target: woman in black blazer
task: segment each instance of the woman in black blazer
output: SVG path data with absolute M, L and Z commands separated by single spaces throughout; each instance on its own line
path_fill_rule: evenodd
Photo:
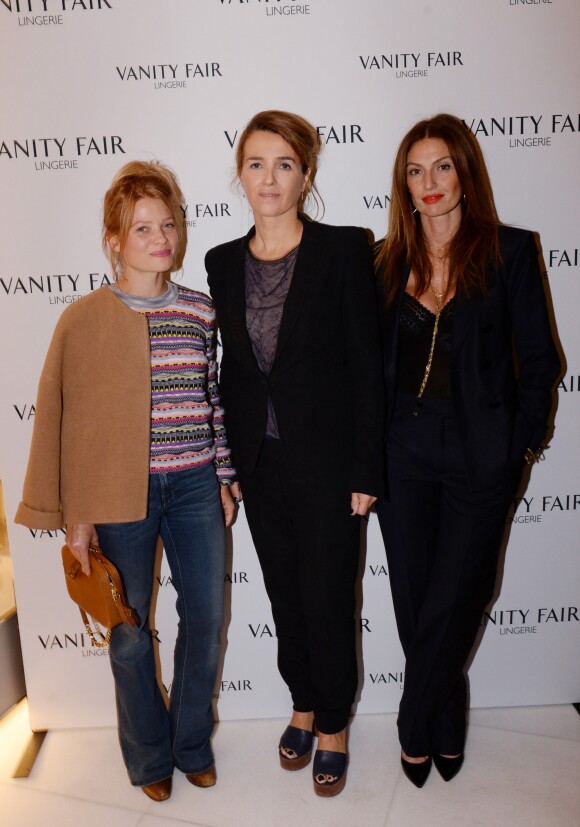
M 397 626 L 406 658 L 405 681 L 398 719 L 403 769 L 412 782 L 422 787 L 431 768 L 431 756 L 444 780 L 450 780 L 462 766 L 465 735 L 466 682 L 462 671 L 475 639 L 482 613 L 493 594 L 499 552 L 509 506 L 515 494 L 525 462 L 536 461 L 544 441 L 559 362 L 551 335 L 533 233 L 499 224 L 486 167 L 476 139 L 460 120 L 450 115 L 439 115 L 414 126 L 401 142 L 395 161 L 388 234 L 377 248 L 376 268 L 380 277 L 385 375 L 387 387 L 387 496 L 377 506 L 386 547 Z
M 254 116 L 240 137 L 236 154 L 238 178 L 254 214 L 255 225 L 246 236 L 210 250 L 206 258 L 209 285 L 216 307 L 223 349 L 220 379 L 228 436 L 243 492 L 248 522 L 261 565 L 277 631 L 279 669 L 291 692 L 294 714 L 279 743 L 280 763 L 287 770 L 301 769 L 310 762 L 315 720 L 319 738 L 313 771 L 315 793 L 334 796 L 344 787 L 346 767 L 346 727 L 357 684 L 354 614 L 360 519 L 384 489 L 382 451 L 384 416 L 379 327 L 370 250 L 363 229 L 322 225 L 305 218 L 304 203 L 314 187 L 320 140 L 315 128 L 298 116 L 278 111 L 266 111 Z

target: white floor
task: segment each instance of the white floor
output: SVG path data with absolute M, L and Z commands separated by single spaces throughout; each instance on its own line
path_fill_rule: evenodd
M 351 759 L 346 788 L 338 798 L 325 800 L 314 796 L 309 769 L 294 773 L 283 772 L 277 763 L 276 742 L 286 722 L 275 720 L 224 722 L 218 726 L 214 743 L 218 772 L 218 785 L 205 791 L 192 787 L 180 773 L 175 774 L 172 798 L 156 804 L 128 783 L 113 729 L 49 731 L 28 779 L 10 777 L 28 737 L 26 710 L 22 703 L 0 727 L 0 824 L 4 827 L 173 827 L 188 825 L 207 827 L 492 827 L 578 827 L 580 823 L 580 717 L 571 705 L 472 711 L 465 765 L 458 777 L 446 785 L 434 769 L 423 789 L 415 789 L 400 771 L 394 715 L 359 716 L 352 722 L 350 740 Z

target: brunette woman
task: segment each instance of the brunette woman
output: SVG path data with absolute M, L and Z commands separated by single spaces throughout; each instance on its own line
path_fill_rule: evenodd
M 542 450 L 559 362 L 552 338 L 533 234 L 499 223 L 487 171 L 476 139 L 458 118 L 443 114 L 416 124 L 402 140 L 394 166 L 388 235 L 379 247 L 376 261 L 381 283 L 385 373 L 387 385 L 387 497 L 378 504 L 399 634 L 406 658 L 405 681 L 398 720 L 403 770 L 418 788 L 425 782 L 433 761 L 446 781 L 461 769 L 465 737 L 466 680 L 462 671 L 475 639 L 483 610 L 492 597 L 506 516 L 526 462 L 534 462 Z
M 383 409 L 378 322 L 370 253 L 365 232 L 360 228 L 327 226 L 307 219 L 304 206 L 314 188 L 320 142 L 316 129 L 300 116 L 280 111 L 263 111 L 252 118 L 240 137 L 236 152 L 237 174 L 254 215 L 255 226 L 244 237 L 210 250 L 206 258 L 210 289 L 215 303 L 224 347 L 219 386 L 227 410 L 226 426 L 245 500 L 247 518 L 263 573 L 277 631 L 279 669 L 292 694 L 293 717 L 278 744 L 281 767 L 292 771 L 310 763 L 315 721 L 319 739 L 313 767 L 314 789 L 317 795 L 332 796 L 343 790 L 346 774 L 346 727 L 357 684 L 354 613 L 360 520 L 383 489 L 382 459 Z
M 17 521 L 33 528 L 56 529 L 66 525 L 67 543 L 87 574 L 90 570 L 88 543 L 98 543 L 122 573 L 129 604 L 137 611 L 141 623 L 133 630 L 125 623 L 113 628 L 109 651 L 116 692 L 120 744 L 131 783 L 140 787 L 157 802 L 170 797 L 174 766 L 182 770 L 193 785 L 205 787 L 215 784 L 216 776 L 210 739 L 213 729 L 212 699 L 220 645 L 224 568 L 224 526 L 231 523 L 235 506 L 230 488 L 239 496 L 229 455 L 216 380 L 213 308 L 209 297 L 167 280 L 170 273 L 180 269 L 186 246 L 183 196 L 173 172 L 159 163 L 130 162 L 119 171 L 104 199 L 103 244 L 115 274 L 115 283 L 97 290 L 65 310 L 57 325 L 41 377 L 29 465 Z M 169 711 L 157 684 L 148 615 L 153 584 L 157 536 L 161 535 L 177 594 L 178 629 Z

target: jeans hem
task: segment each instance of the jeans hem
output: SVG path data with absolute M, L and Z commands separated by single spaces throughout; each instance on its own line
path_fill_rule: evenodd
M 215 767 L 215 759 L 210 764 L 200 769 L 186 770 L 181 767 L 177 764 L 175 765 L 177 769 L 186 775 L 196 775 L 207 771 Z
M 172 777 L 173 773 L 173 767 L 169 772 L 156 777 L 152 780 L 140 781 L 134 781 L 130 779 L 132 786 L 141 787 L 148 786 L 152 784 L 158 783 L 168 778 Z

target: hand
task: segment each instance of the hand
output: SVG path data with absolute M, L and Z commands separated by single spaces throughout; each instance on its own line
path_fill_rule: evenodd
M 371 495 L 360 493 L 352 493 L 351 498 L 351 507 L 352 509 L 351 516 L 358 515 L 366 518 L 367 513 L 370 508 L 376 501 L 377 497 Z
M 232 524 L 236 508 L 236 504 L 234 501 L 234 495 L 231 490 L 235 484 L 231 486 L 225 485 L 220 485 L 220 493 L 221 501 L 224 517 L 224 523 L 226 528 Z
M 243 501 L 243 497 L 241 487 L 238 482 L 234 482 L 230 487 L 230 489 L 236 505 Z
M 98 537 L 94 524 L 76 524 L 74 525 L 67 525 L 66 536 L 66 542 L 74 556 L 78 560 L 81 565 L 83 573 L 88 576 L 91 570 L 88 549 L 90 544 L 94 545 L 98 545 Z

